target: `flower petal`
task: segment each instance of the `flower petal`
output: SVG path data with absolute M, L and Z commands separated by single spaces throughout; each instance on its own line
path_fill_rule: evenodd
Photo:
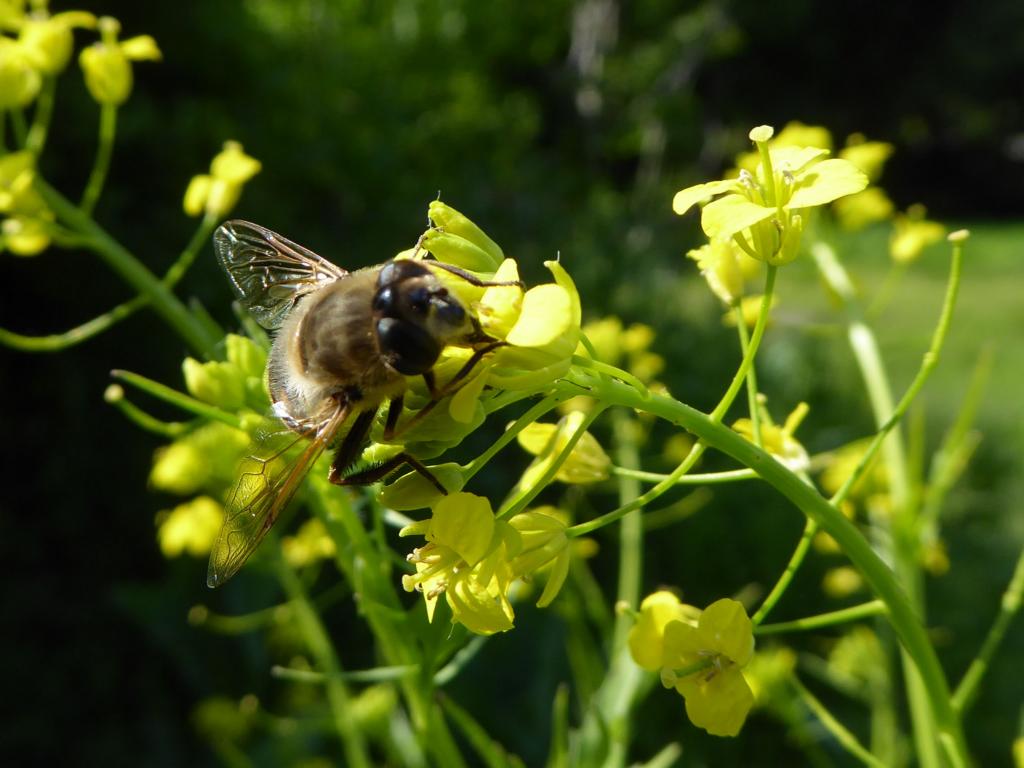
M 526 347 L 542 347 L 554 341 L 564 334 L 572 325 L 572 302 L 568 292 L 558 284 L 551 283 L 541 285 L 529 290 L 523 298 L 522 313 L 505 340 L 512 345 Z
M 754 701 L 753 694 L 738 667 L 732 665 L 709 675 L 706 671 L 690 675 L 678 681 L 676 688 L 685 697 L 687 715 L 693 724 L 716 736 L 737 736 Z
M 737 664 L 741 666 L 748 662 L 753 652 L 753 626 L 742 604 L 735 600 L 724 598 L 713 603 L 704 610 L 700 617 L 698 629 L 703 649 L 715 651 L 724 655 Z
M 675 213 L 681 215 L 685 213 L 694 205 L 715 195 L 737 190 L 738 179 L 727 179 L 698 184 L 679 191 L 674 195 L 672 206 Z
M 852 163 L 835 157 L 816 164 L 798 176 L 797 187 L 786 204 L 786 208 L 795 209 L 825 204 L 844 196 L 864 190 L 868 183 L 868 177 Z
M 702 228 L 709 238 L 731 238 L 734 234 L 750 227 L 772 216 L 775 212 L 776 208 L 758 205 L 738 194 L 731 194 L 710 203 L 704 207 L 702 214 Z
M 434 506 L 430 533 L 427 538 L 435 543 L 451 548 L 471 566 L 479 562 L 484 556 L 490 546 L 494 531 L 495 519 L 490 503 L 487 499 L 470 493 L 460 492 L 445 496 Z

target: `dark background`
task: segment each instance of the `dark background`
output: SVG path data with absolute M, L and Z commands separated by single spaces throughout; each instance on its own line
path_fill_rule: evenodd
M 377 263 L 409 245 L 425 226 L 426 204 L 438 195 L 485 227 L 537 279 L 540 261 L 559 251 L 578 283 L 586 310 L 654 324 L 672 390 L 700 408 L 711 404 L 734 361 L 718 321 L 681 327 L 680 281 L 697 279 L 679 255 L 697 243 L 696 221 L 673 216 L 670 195 L 685 184 L 717 176 L 753 125 L 798 120 L 830 127 L 838 139 L 856 130 L 897 145 L 884 184 L 899 207 L 922 201 L 939 220 L 998 221 L 1019 217 L 1024 191 L 1024 124 L 1020 74 L 1024 69 L 1024 5 L 1014 1 L 828 4 L 794 0 L 779 2 L 354 2 L 205 0 L 200 3 L 93 2 L 87 9 L 121 19 L 125 37 L 150 32 L 163 50 L 164 62 L 136 64 L 136 91 L 119 116 L 117 152 L 97 219 L 156 272 L 167 267 L 195 225 L 180 212 L 184 186 L 231 137 L 264 163 L 235 213 L 284 233 L 348 267 Z M 154 542 L 153 513 L 174 503 L 146 491 L 145 480 L 157 441 L 128 424 L 101 400 L 109 368 L 127 368 L 176 385 L 185 348 L 154 316 L 144 313 L 85 345 L 51 357 L 0 350 L 0 396 L 5 404 L 0 512 L 4 617 L 0 751 L 39 764 L 214 764 L 214 758 L 189 725 L 189 711 L 203 696 L 265 693 L 265 657 L 254 642 L 203 635 L 183 621 L 189 606 L 208 600 L 201 562 L 163 560 Z M 719 596 L 774 571 L 802 526 L 795 514 L 766 492 L 757 517 L 737 512 L 700 516 L 687 525 L 687 541 L 706 541 L 707 561 L 666 548 L 650 552 L 648 588 L 661 581 L 693 585 L 688 597 Z M 130 296 L 88 253 L 55 251 L 31 260 L 0 256 L 0 325 L 25 333 L 60 332 Z M 547 728 L 552 672 L 531 665 L 560 647 L 557 618 L 525 612 L 516 633 L 501 641 L 477 679 L 518 694 L 507 704 L 520 722 L 486 721 L 493 734 L 533 764 L 544 751 L 523 734 Z M 41 169 L 56 186 L 74 197 L 88 175 L 94 152 L 96 113 L 74 64 L 60 82 L 56 119 Z M 806 397 L 832 431 L 819 437 L 823 448 L 867 431 L 869 417 L 853 389 L 824 374 L 797 394 L 779 394 L 780 411 Z M 985 766 L 1006 760 L 1020 701 L 985 698 L 969 726 Z M 721 742 L 706 748 L 718 763 L 792 758 L 777 726 L 754 719 L 744 746 Z M 230 328 L 229 290 L 206 252 L 179 291 L 197 298 Z M 995 495 L 1015 464 L 995 446 L 972 482 Z M 985 541 L 973 551 L 978 578 L 952 590 L 998 590 L 1008 572 L 984 573 Z M 642 755 L 673 728 L 660 700 Z M 988 619 L 950 653 L 962 665 Z M 504 677 L 497 671 L 523 659 L 537 674 Z M 818 599 L 812 565 L 806 595 L 795 592 L 790 605 Z M 722 533 L 737 523 L 748 531 L 742 542 Z M 808 344 L 808 370 L 820 350 Z

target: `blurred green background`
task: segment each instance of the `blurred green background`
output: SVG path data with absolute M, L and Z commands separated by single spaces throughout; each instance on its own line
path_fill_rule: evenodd
M 755 124 L 797 121 L 828 126 L 839 140 L 855 130 L 897 146 L 882 182 L 899 207 L 923 201 L 934 219 L 972 228 L 962 298 L 948 352 L 922 400 L 930 447 L 952 419 L 980 349 L 991 345 L 996 361 L 979 422 L 985 436 L 972 468 L 953 496 L 945 535 L 954 569 L 928 586 L 939 654 L 957 678 L 990 622 L 1024 535 L 1020 383 L 1024 378 L 1022 279 L 1024 174 L 1024 6 L 1017 1 L 829 4 L 800 0 L 686 3 L 597 0 L 546 3 L 287 0 L 205 0 L 193 3 L 96 0 L 86 9 L 119 17 L 126 36 L 149 32 L 164 50 L 164 63 L 137 65 L 135 92 L 121 114 L 115 164 L 96 218 L 157 272 L 169 265 L 194 228 L 180 210 L 184 187 L 229 137 L 264 163 L 235 213 L 288 235 L 348 268 L 377 263 L 408 246 L 424 228 L 427 203 L 438 195 L 482 225 L 537 280 L 541 261 L 559 252 L 578 284 L 589 318 L 612 313 L 654 325 L 672 393 L 697 407 L 710 408 L 737 359 L 733 338 L 684 253 L 699 242 L 696 218 L 672 215 L 670 197 L 680 187 L 719 175 Z M 153 514 L 173 504 L 144 487 L 156 439 L 137 431 L 101 401 L 109 369 L 119 366 L 177 385 L 185 350 L 154 316 L 143 314 L 90 343 L 53 357 L 0 351 L 0 392 L 5 402 L 0 530 L 5 578 L 0 754 L 19 763 L 213 765 L 219 762 L 189 722 L 196 702 L 213 694 L 273 698 L 281 687 L 266 674 L 275 652 L 262 636 L 221 637 L 187 626 L 187 611 L 203 601 L 229 613 L 262 607 L 277 598 L 257 576 L 211 596 L 204 586 L 205 562 L 163 560 L 155 546 Z M 803 519 L 766 489 L 719 491 L 709 508 L 650 543 L 646 586 L 678 584 L 697 605 L 775 576 L 799 534 Z M 782 318 L 768 336 L 760 382 L 780 417 L 802 398 L 813 406 L 804 434 L 813 452 L 868 433 L 870 415 L 841 335 L 809 334 L 805 326 L 827 319 L 828 308 L 809 265 L 782 271 Z M 558 614 L 522 609 L 516 631 L 492 641 L 453 695 L 531 766 L 544 757 L 553 688 L 568 675 Z M 85 253 L 55 252 L 28 261 L 1 257 L 0 325 L 28 334 L 61 331 L 129 297 L 128 290 Z M 653 696 L 646 705 L 636 755 L 648 756 L 672 737 L 684 739 L 688 763 L 768 765 L 800 759 L 777 724 L 754 716 L 740 741 L 713 740 L 686 724 L 679 701 Z M 939 245 L 914 266 L 878 324 L 897 390 L 909 381 L 927 344 L 945 280 L 946 250 Z M 967 728 L 980 765 L 1006 764 L 1020 717 L 1024 627 L 1013 627 Z M 60 82 L 55 126 L 41 170 L 61 189 L 77 194 L 93 161 L 97 116 L 75 67 Z M 881 283 L 888 268 L 884 228 L 846 241 L 847 265 L 867 292 Z M 232 327 L 228 288 L 207 248 L 182 287 Z M 820 557 L 811 562 L 780 607 L 778 620 L 836 607 L 820 593 Z M 327 615 L 344 661 L 354 668 L 374 663 L 350 605 Z M 283 738 L 251 745 L 261 764 L 285 764 L 296 755 L 332 748 Z M 615 537 L 606 535 L 598 575 L 613 584 Z M 858 709 L 830 701 L 857 726 Z M 515 468 L 493 485 L 507 488 Z

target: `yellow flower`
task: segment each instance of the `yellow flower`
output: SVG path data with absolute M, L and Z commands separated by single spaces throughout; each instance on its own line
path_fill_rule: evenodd
M 131 62 L 144 60 L 157 61 L 163 57 L 154 39 L 148 35 L 138 36 L 119 42 L 120 23 L 111 17 L 101 17 L 97 23 L 101 36 L 101 40 L 82 50 L 79 59 L 87 87 L 94 100 L 103 105 L 117 106 L 125 102 L 130 94 L 133 83 Z
M 33 186 L 35 175 L 35 157 L 30 151 L 19 151 L 0 157 L 0 213 L 8 214 L 0 226 L 0 249 L 6 249 L 19 256 L 33 256 L 46 249 L 50 243 L 52 227 L 55 216 L 49 209 Z
M 663 665 L 665 627 L 672 622 L 684 622 L 696 626 L 700 615 L 699 609 L 681 603 L 675 594 L 666 590 L 661 590 L 646 597 L 641 604 L 639 615 L 628 636 L 628 644 L 632 658 L 641 667 L 649 671 L 658 671 Z
M 236 411 L 249 404 L 255 411 L 263 410 L 268 401 L 263 386 L 263 377 L 266 364 L 266 352 L 249 339 L 230 333 L 225 339 L 227 361 L 201 362 L 189 357 L 183 361 L 183 372 L 187 390 L 196 398 L 229 411 Z
M 19 43 L 9 38 L 0 36 L 0 111 L 24 107 L 35 99 L 39 92 L 42 82 L 42 78 L 39 72 L 33 65 L 28 51 Z
M 62 71 L 70 59 L 73 48 L 73 28 L 93 29 L 97 23 L 94 14 L 82 11 L 72 11 L 59 13 L 50 16 L 47 12 L 38 12 L 26 17 L 19 30 L 19 41 L 32 65 L 43 74 L 52 76 Z
M 897 215 L 894 220 L 894 228 L 890 243 L 890 253 L 893 260 L 898 263 L 909 263 L 915 260 L 926 247 L 941 240 L 945 234 L 945 227 L 938 223 L 925 219 L 926 209 L 920 205 L 911 205 L 905 215 Z
M 893 145 L 885 142 L 867 141 L 863 134 L 856 133 L 848 136 L 845 148 L 840 151 L 838 156 L 852 163 L 867 175 L 870 182 L 877 182 L 881 174 L 885 163 L 893 153 L 894 149 Z
M 487 381 L 488 385 L 504 389 L 534 388 L 561 378 L 568 370 L 580 336 L 581 309 L 578 292 L 568 272 L 556 261 L 548 261 L 544 264 L 553 274 L 554 282 L 540 285 L 530 289 L 522 297 L 522 304 L 506 335 L 494 334 L 508 344 L 495 351 Z M 481 302 L 488 302 L 489 292 L 505 290 L 501 287 L 487 288 Z M 493 327 L 484 329 L 490 333 Z
M 247 432 L 233 428 L 219 422 L 209 422 L 156 451 L 149 481 L 155 489 L 183 495 L 194 493 L 202 489 L 211 490 L 221 490 L 234 478 L 235 470 L 250 442 L 250 437 Z
M 209 554 L 223 521 L 223 508 L 209 496 L 201 496 L 162 513 L 157 517 L 159 547 L 166 558 L 176 557 L 187 551 L 192 556 L 200 557 Z
M 872 186 L 858 193 L 837 200 L 833 205 L 833 209 L 840 224 L 844 229 L 851 231 L 857 230 L 877 221 L 883 221 L 891 217 L 895 208 L 892 202 L 881 188 Z
M 316 517 L 305 522 L 294 536 L 285 536 L 281 542 L 283 555 L 292 567 L 297 568 L 305 567 L 319 560 L 333 558 L 336 552 L 336 546 L 334 541 L 328 533 L 322 521 Z
M 191 180 L 184 196 L 183 207 L 186 214 L 190 216 L 198 216 L 204 213 L 215 218 L 222 218 L 228 215 L 240 198 L 244 185 L 261 170 L 261 163 L 245 153 L 241 144 L 236 141 L 227 141 L 211 163 L 210 174 L 195 175 Z
M 479 634 L 491 634 L 513 628 L 514 613 L 506 593 L 514 576 L 508 566 L 507 550 L 515 547 L 515 531 L 504 521 L 496 521 L 488 499 L 469 493 L 462 492 L 447 495 L 434 505 L 431 518 L 405 527 L 400 532 L 400 536 L 423 535 L 428 543 L 416 549 L 406 558 L 416 566 L 416 573 L 404 576 L 401 582 L 407 591 L 422 591 L 429 617 L 432 621 L 438 597 L 443 594 L 452 612 L 452 620 Z
M 557 424 L 535 423 L 527 426 L 517 436 L 518 444 L 529 453 L 537 457 L 525 471 L 519 484 L 521 488 L 531 487 L 537 483 L 555 461 L 585 419 L 583 412 L 576 411 L 560 419 Z M 609 477 L 611 461 L 597 440 L 588 432 L 584 432 L 556 473 L 553 479 L 569 484 L 583 484 L 601 481 Z
M 845 598 L 862 589 L 863 585 L 863 580 L 859 572 L 848 566 L 842 566 L 827 571 L 823 578 L 822 585 L 823 591 L 830 597 L 837 599 Z
M 738 734 L 754 701 L 753 693 L 740 671 L 752 658 L 754 645 L 752 624 L 741 604 L 732 599 L 721 599 L 707 607 L 701 614 L 697 626 L 681 621 L 668 622 L 664 631 L 664 649 L 662 661 L 662 682 L 667 687 L 673 687 L 685 697 L 687 714 L 692 723 L 713 735 L 734 736 Z M 688 671 L 699 664 L 699 670 Z
M 772 136 L 768 144 L 769 149 L 779 149 L 785 147 L 812 147 L 831 151 L 833 147 L 833 142 L 830 132 L 822 126 L 809 126 L 798 121 L 791 121 L 785 125 L 779 133 Z M 742 153 L 736 158 L 736 168 L 732 173 L 736 173 L 744 169 L 751 173 L 755 172 L 761 160 L 759 151 L 753 151 Z
M 550 604 L 558 594 L 567 576 L 572 554 L 569 545 L 569 540 L 565 533 L 567 527 L 563 514 L 553 507 L 543 507 L 516 515 L 510 519 L 508 524 L 519 533 L 519 548 L 510 562 L 511 571 L 515 578 L 526 578 L 544 568 L 550 568 L 545 587 L 536 605 L 542 608 Z
M 809 457 L 804 447 L 795 439 L 794 434 L 809 410 L 806 403 L 799 403 L 789 415 L 781 428 L 771 422 L 766 411 L 760 425 L 762 444 L 765 450 L 793 472 L 807 471 L 810 465 Z M 751 442 L 755 441 L 753 421 L 747 418 L 740 418 L 734 424 L 732 428 Z
M 673 201 L 674 212 L 681 215 L 698 203 L 712 197 L 719 198 L 703 206 L 701 226 L 710 239 L 734 239 L 748 255 L 771 264 L 785 264 L 796 257 L 804 224 L 801 210 L 826 204 L 846 195 L 861 191 L 868 183 L 866 175 L 849 162 L 838 158 L 825 159 L 829 150 L 810 146 L 789 146 L 770 149 L 768 143 L 774 133 L 768 125 L 751 130 L 750 137 L 758 146 L 761 160 L 754 172 L 741 168 L 738 178 L 698 184 L 678 192 Z M 765 163 L 765 154 L 771 165 Z

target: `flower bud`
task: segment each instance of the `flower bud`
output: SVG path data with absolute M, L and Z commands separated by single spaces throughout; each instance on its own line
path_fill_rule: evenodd
M 437 199 L 428 206 L 428 216 L 435 226 L 445 232 L 465 239 L 487 254 L 493 264 L 488 271 L 493 271 L 505 258 L 502 249 L 473 222 L 458 211 Z
M 7 37 L 0 37 L 0 111 L 24 107 L 35 99 L 39 92 L 42 82 L 41 75 L 33 66 L 23 46 Z
M 208 496 L 202 496 L 158 515 L 158 537 L 160 548 L 165 557 L 176 557 L 187 551 L 192 556 L 200 557 L 209 553 L 217 536 L 223 521 L 223 511 L 222 506 Z
M 60 13 L 52 17 L 38 18 L 28 17 L 19 31 L 19 41 L 32 65 L 43 74 L 54 75 L 62 71 L 67 65 L 73 49 L 73 38 L 72 31 L 73 27 L 92 28 L 96 25 L 95 17 L 90 13 L 80 11 Z

